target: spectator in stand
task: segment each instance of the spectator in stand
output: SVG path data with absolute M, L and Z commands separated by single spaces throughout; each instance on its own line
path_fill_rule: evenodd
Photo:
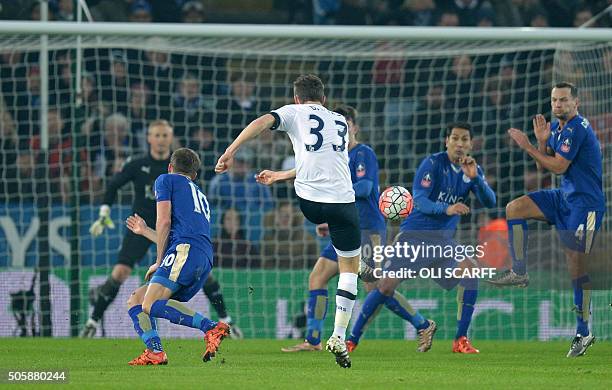
M 36 126 L 39 120 L 40 98 L 40 71 L 38 66 L 30 66 L 26 74 L 26 89 L 23 91 L 15 91 L 15 117 L 18 124 L 18 133 L 20 137 L 31 137 L 39 130 Z
M 217 105 L 217 138 L 224 144 L 237 137 L 240 132 L 247 125 L 256 118 L 259 113 L 269 111 L 270 105 L 255 96 L 255 76 L 251 74 L 244 75 L 240 73 L 234 73 L 231 78 L 229 95 L 220 98 Z
M 15 122 L 13 120 L 2 99 L 2 95 L 0 93 L 0 199 L 5 199 L 11 191 L 10 184 L 11 177 L 16 169 L 16 163 L 18 147 L 18 140 Z
M 182 7 L 182 23 L 189 23 L 198 24 L 203 23 L 205 19 L 204 8 L 201 2 L 192 0 L 193 1 L 186 1 Z
M 35 168 L 35 155 L 29 151 L 20 151 L 17 155 L 14 163 L 6 167 L 6 171 L 3 174 L 3 179 L 0 183 L 0 200 L 5 202 L 26 203 L 30 203 L 34 202 L 36 190 L 36 181 L 37 183 Z
M 155 117 L 168 118 L 172 105 L 173 94 L 176 92 L 176 83 L 184 76 L 182 70 L 175 66 L 172 60 L 172 56 L 169 51 L 169 46 L 168 41 L 162 38 L 154 37 L 146 41 L 147 50 L 141 53 L 133 72 L 135 77 L 141 77 L 151 91 L 150 102 L 151 106 L 155 109 Z M 177 130 L 175 125 L 175 135 Z
M 130 79 L 128 71 L 128 60 L 124 50 L 115 49 L 110 52 L 110 59 L 108 72 L 103 73 L 101 81 L 102 99 L 107 102 L 113 112 L 120 112 L 125 114 L 127 111 L 127 100 L 130 83 Z
M 287 201 L 281 201 L 275 210 L 266 215 L 264 223 L 265 229 L 265 233 L 262 245 L 262 268 L 299 269 L 307 269 L 311 268 L 318 257 L 318 247 L 313 237 L 305 231 L 303 216 L 295 208 L 291 202 Z
M 152 12 L 153 10 L 150 4 L 147 0 L 132 0 L 130 5 L 129 20 L 130 22 L 143 23 L 151 23 L 153 20 Z
M 198 178 L 204 181 L 202 188 L 207 189 L 210 180 L 215 176 L 214 169 L 217 157 L 221 151 L 217 149 L 215 138 L 212 131 L 203 127 L 201 127 L 191 132 L 186 146 L 199 154 L 202 164 L 202 168 Z M 204 193 L 209 193 L 205 189 Z
M 61 111 L 57 108 L 49 108 L 47 117 L 48 133 L 48 149 L 46 153 L 42 151 L 41 136 L 37 135 L 31 138 L 30 144 L 31 150 L 35 151 L 37 167 L 46 168 L 49 179 L 50 191 L 51 197 L 53 202 L 68 202 L 70 191 L 70 178 L 72 155 L 72 143 L 70 137 L 65 129 L 65 123 Z
M 460 23 L 459 15 L 455 12 L 448 10 L 443 10 L 439 16 L 437 21 L 436 26 L 441 27 L 457 27 L 461 24 Z
M 544 28 L 549 27 L 548 16 L 544 10 L 539 11 L 532 14 L 528 23 L 530 28 L 531 27 L 540 28 Z
M 90 5 L 92 16 L 95 21 L 116 22 L 127 22 L 129 17 L 131 4 L 132 0 L 103 0 L 94 5 Z
M 148 152 L 148 144 L 146 139 L 148 123 L 155 118 L 154 112 L 153 108 L 149 106 L 150 94 L 148 86 L 143 83 L 133 83 L 130 89 L 128 108 L 128 113 L 127 117 L 130 123 L 130 136 L 131 142 L 130 147 L 135 151 L 140 151 L 144 153 Z
M 69 22 L 74 21 L 74 0 L 50 0 L 49 3 L 50 8 L 54 9 L 54 13 L 56 14 L 56 19 L 59 21 Z
M 493 8 L 489 2 L 485 0 L 449 0 L 446 6 L 450 10 L 458 15 L 460 26 L 474 26 L 478 25 L 479 21 L 482 17 L 484 12 L 489 14 L 492 21 L 495 17 Z
M 90 146 L 89 150 L 93 152 L 90 158 L 92 159 L 94 173 L 97 177 L 102 179 L 109 178 L 120 171 L 123 165 L 131 153 L 129 132 L 131 127 L 128 120 L 123 114 L 115 113 L 104 119 L 104 132 L 100 136 L 98 145 Z
M 207 194 L 211 203 L 211 207 L 218 211 L 222 211 L 230 208 L 241 209 L 245 218 L 245 224 L 250 227 L 247 238 L 253 242 L 260 242 L 262 234 L 262 222 L 263 214 L 274 207 L 273 201 L 269 187 L 256 182 L 255 177 L 256 171 L 251 167 L 255 157 L 250 149 L 243 148 L 235 154 L 233 167 L 228 173 L 216 176 L 211 180 Z
M 221 218 L 221 232 L 213 241 L 215 267 L 234 268 L 260 268 L 260 263 L 256 247 L 247 240 L 244 230 L 242 226 L 240 213 L 236 209 L 230 208 L 225 211 Z
M 573 22 L 573 26 L 576 27 L 580 27 L 589 21 L 593 16 L 592 11 L 588 8 L 582 8 L 576 13 Z M 594 23 L 594 24 L 587 26 L 590 27 L 596 27 L 598 23 Z
M 433 0 L 405 0 L 401 6 L 402 18 L 402 25 L 417 26 L 433 26 L 435 22 L 435 5 Z
M 450 105 L 457 116 L 456 120 L 467 121 L 471 121 L 469 114 L 472 103 L 472 98 L 479 95 L 477 81 L 474 75 L 474 65 L 470 55 L 461 55 L 453 59 L 452 67 L 447 79 L 445 95 Z
M 201 126 L 209 120 L 204 117 L 212 112 L 212 103 L 207 101 L 202 94 L 200 81 L 194 74 L 188 73 L 183 76 L 178 87 L 178 92 L 174 98 L 170 119 L 174 126 L 175 138 L 182 145 L 186 145 L 187 141 L 186 138 L 190 132 Z
M 0 90 L 4 98 L 4 102 L 7 108 L 14 112 L 16 102 L 16 98 L 18 91 L 22 91 L 26 89 L 26 79 L 27 69 L 24 52 L 6 50 L 0 54 Z

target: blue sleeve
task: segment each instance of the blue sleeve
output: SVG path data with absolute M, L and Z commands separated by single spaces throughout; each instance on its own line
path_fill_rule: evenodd
M 374 187 L 374 184 L 378 175 L 378 164 L 376 156 L 373 151 L 368 148 L 364 148 L 358 152 L 352 164 L 354 170 L 355 170 L 354 174 L 355 180 L 353 184 L 353 188 L 355 192 L 355 196 L 359 198 L 367 198 L 371 193 Z
M 560 155 L 571 162 L 575 158 L 578 151 L 586 135 L 587 129 L 579 126 L 571 131 L 566 129 L 562 131 L 559 141 L 556 148 L 554 148 L 555 153 Z
M 442 202 L 435 202 L 429 199 L 435 183 L 435 172 L 434 161 L 432 157 L 428 157 L 423 160 L 418 169 L 413 184 L 413 191 L 415 207 L 424 214 L 445 214 L 449 204 Z
M 371 193 L 374 186 L 374 182 L 368 179 L 363 179 L 358 181 L 353 184 L 353 188 L 355 192 L 355 196 L 358 198 L 367 198 Z
M 172 186 L 170 180 L 170 176 L 167 174 L 163 174 L 158 177 L 155 182 L 155 194 L 157 202 L 171 200 L 171 190 Z
M 481 204 L 488 208 L 492 208 L 496 206 L 496 196 L 494 192 L 487 182 L 482 169 L 479 165 L 478 168 L 478 175 L 472 181 L 472 190 Z

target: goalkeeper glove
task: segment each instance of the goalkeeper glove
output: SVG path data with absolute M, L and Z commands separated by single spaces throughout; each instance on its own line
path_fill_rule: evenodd
M 94 222 L 91 226 L 89 230 L 91 234 L 95 237 L 99 236 L 104 230 L 106 228 L 114 229 L 115 226 L 110 217 L 110 207 L 107 205 L 102 205 L 100 209 L 99 216 L 98 220 Z

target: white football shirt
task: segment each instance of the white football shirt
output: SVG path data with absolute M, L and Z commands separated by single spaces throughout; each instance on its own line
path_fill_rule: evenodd
M 344 117 L 317 104 L 289 104 L 271 112 L 277 121 L 271 129 L 287 132 L 292 143 L 295 155 L 296 169 L 295 190 L 299 197 L 311 201 L 323 203 L 350 203 L 355 201 L 355 195 L 352 185 L 348 162 L 348 126 Z

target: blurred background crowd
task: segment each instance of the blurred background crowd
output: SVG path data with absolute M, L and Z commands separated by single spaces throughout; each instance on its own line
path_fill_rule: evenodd
M 439 26 L 482 26 L 579 27 L 611 4 L 611 0 L 290 0 L 245 0 L 235 1 L 213 0 L 86 0 L 95 21 L 119 22 L 202 23 L 234 23 L 364 25 Z M 39 0 L 0 0 L 0 19 L 40 20 Z M 74 6 L 72 0 L 49 0 L 50 20 L 74 21 Z M 593 27 L 610 27 L 610 16 L 594 23 Z

